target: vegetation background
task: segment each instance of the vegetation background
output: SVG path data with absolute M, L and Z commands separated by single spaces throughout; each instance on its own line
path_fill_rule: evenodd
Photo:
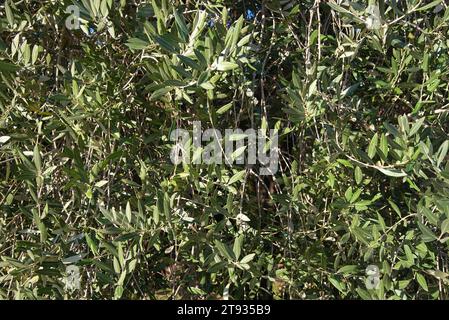
M 447 299 L 449 295 L 449 167 L 448 160 L 449 68 L 449 1 L 404 0 L 400 1 L 242 0 L 236 1 L 114 0 L 1 0 L 0 33 L 0 297 L 6 299 L 356 299 Z M 207 127 L 280 129 L 280 170 L 275 176 L 259 176 L 257 167 L 213 165 L 173 165 L 170 161 L 170 131 L 178 127 L 190 130 L 197 119 Z M 80 267 L 81 290 L 66 290 L 64 279 L 68 265 Z M 80 29 L 70 30 L 66 27 L 70 4 L 80 7 Z M 368 265 L 379 267 L 379 288 L 366 287 Z M 369 13 L 369 4 L 379 8 L 380 27 Z

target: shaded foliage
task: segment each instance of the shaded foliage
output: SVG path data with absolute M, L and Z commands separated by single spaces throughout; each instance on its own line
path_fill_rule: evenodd
M 205 299 L 303 298 L 406 299 L 448 299 L 449 189 L 448 146 L 449 10 L 447 1 L 368 1 L 380 7 L 381 28 L 370 28 L 367 1 L 219 1 L 7 0 L 1 5 L 0 30 L 0 297 L 8 299 L 73 298 L 159 299 L 174 298 Z M 275 176 L 260 176 L 256 166 L 191 164 L 174 166 L 170 161 L 170 132 L 178 127 L 190 130 L 196 119 L 213 128 L 276 128 L 280 130 L 280 170 Z M 66 266 L 74 264 L 81 268 L 81 289 L 71 292 L 64 289 Z M 66 29 L 67 6 L 75 4 L 81 9 L 81 29 Z M 365 268 L 371 264 L 379 267 L 380 281 L 378 289 L 367 289 Z

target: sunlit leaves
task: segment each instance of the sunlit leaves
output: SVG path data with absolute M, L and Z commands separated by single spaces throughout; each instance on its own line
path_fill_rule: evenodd
M 379 30 L 371 28 L 366 3 L 333 1 L 271 1 L 262 4 L 236 1 L 228 9 L 221 2 L 123 1 L 99 0 L 77 1 L 81 7 L 81 30 L 65 30 L 65 1 L 44 5 L 33 0 L 7 1 L 0 15 L 3 29 L 0 41 L 0 204 L 1 298 L 164 299 L 226 299 L 291 298 L 410 299 L 447 298 L 448 275 L 441 267 L 441 250 L 449 241 L 447 102 L 448 54 L 447 34 L 449 11 L 438 1 L 379 2 L 382 18 Z M 201 121 L 203 129 L 279 129 L 279 172 L 273 176 L 259 176 L 260 164 L 208 164 L 201 161 L 206 148 L 195 147 L 192 122 Z M 173 164 L 170 160 L 171 132 L 179 127 L 191 135 L 184 144 L 194 163 Z M 82 291 L 68 293 L 64 289 L 65 266 L 77 265 L 82 273 Z M 231 159 L 247 159 L 246 134 L 234 133 L 229 140 L 238 146 L 228 154 Z M 367 266 L 379 267 L 379 289 L 366 288 Z

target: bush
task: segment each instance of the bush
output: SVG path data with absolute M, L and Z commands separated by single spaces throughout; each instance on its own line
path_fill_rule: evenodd
M 448 253 L 449 238 L 448 85 L 449 9 L 446 1 L 367 1 L 219 1 L 5 0 L 0 16 L 0 179 L 0 297 L 6 299 L 342 299 L 447 299 L 449 294 Z M 193 121 L 202 121 L 203 128 L 279 130 L 279 166 L 276 175 L 260 175 L 260 165 L 173 163 L 170 159 L 172 131 L 178 127 L 192 132 Z M 67 287 L 68 267 L 74 265 L 81 275 L 80 288 Z M 194 159 L 206 150 L 192 148 L 192 139 L 185 146 L 193 149 Z

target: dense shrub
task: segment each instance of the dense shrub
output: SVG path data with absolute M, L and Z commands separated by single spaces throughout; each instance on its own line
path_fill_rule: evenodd
M 0 297 L 8 299 L 77 298 L 178 299 L 322 298 L 383 299 L 448 299 L 449 191 L 448 137 L 449 89 L 449 9 L 447 1 L 408 0 L 404 1 L 367 1 L 275 0 L 265 1 L 85 0 L 5 0 L 0 15 Z M 172 164 L 170 157 L 172 129 L 181 128 L 192 131 L 193 121 L 201 121 L 205 128 L 279 129 L 279 171 L 273 176 L 260 176 L 257 165 Z M 79 290 L 66 290 L 64 282 L 67 265 L 79 266 L 82 284 Z M 81 9 L 80 29 L 66 28 L 69 4 Z M 372 290 L 367 282 L 378 267 L 380 284 Z M 370 16 L 371 8 L 379 8 L 378 15 Z

